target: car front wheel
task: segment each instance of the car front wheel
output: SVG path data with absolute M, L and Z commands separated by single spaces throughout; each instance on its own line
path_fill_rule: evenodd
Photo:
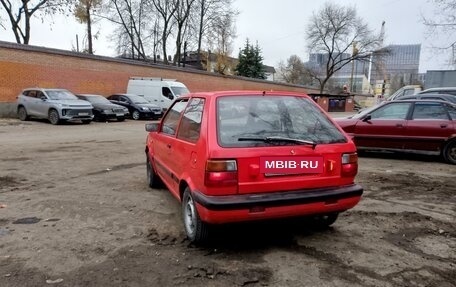
M 189 188 L 187 187 L 184 192 L 182 200 L 182 213 L 185 230 L 188 239 L 193 243 L 205 243 L 209 236 L 209 227 L 207 223 L 203 222 L 200 218 L 194 201 Z
M 21 106 L 22 107 L 19 107 L 17 112 L 18 114 L 18 118 L 22 121 L 26 121 L 28 119 L 28 115 L 26 110 L 25 107 Z
M 134 110 L 136 111 L 133 111 L 132 115 L 132 119 L 137 120 L 141 119 L 140 118 L 140 112 L 138 110 Z
M 456 164 L 456 139 L 453 139 L 446 144 L 443 150 L 443 156 L 446 162 L 447 162 L 451 164 Z
M 59 114 L 57 110 L 53 109 L 52 109 L 49 111 L 48 118 L 51 124 L 55 125 L 59 124 L 60 120 Z
M 154 169 L 148 157 L 149 156 L 145 156 L 147 157 L 146 161 L 146 165 L 147 181 L 150 188 L 156 188 L 160 187 L 161 183 L 161 181 L 157 174 L 156 174 Z

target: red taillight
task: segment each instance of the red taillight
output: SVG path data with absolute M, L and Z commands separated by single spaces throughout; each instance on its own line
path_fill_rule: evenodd
M 358 169 L 358 158 L 357 153 L 348 153 L 346 154 L 342 154 L 342 158 L 341 163 L 342 164 L 341 169 L 341 175 L 345 177 L 352 177 L 356 176 Z
M 228 186 L 237 185 L 238 181 L 237 169 L 237 165 L 235 160 L 209 160 L 206 162 L 205 183 L 206 186 Z

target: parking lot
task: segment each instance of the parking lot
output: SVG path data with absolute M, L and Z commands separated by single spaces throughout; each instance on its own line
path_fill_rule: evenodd
M 51 125 L 45 121 L 22 121 L 0 118 L 0 286 L 117 286 L 440 286 L 456 286 L 456 167 L 433 157 L 381 154 L 368 154 L 360 158 L 360 168 L 357 180 L 365 189 L 362 201 L 353 209 L 342 214 L 331 229 L 317 231 L 308 221 L 290 220 L 226 226 L 218 229 L 211 245 L 206 247 L 192 246 L 185 238 L 180 216 L 180 205 L 165 189 L 149 190 L 146 181 L 144 145 L 146 134 L 143 120 L 105 123 Z

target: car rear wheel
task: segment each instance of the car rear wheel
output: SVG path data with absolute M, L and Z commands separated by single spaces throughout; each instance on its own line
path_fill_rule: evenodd
M 18 118 L 22 121 L 26 121 L 28 119 L 28 115 L 26 110 L 25 107 L 21 106 L 22 107 L 19 107 L 17 112 L 18 116 Z
M 443 150 L 443 156 L 446 162 L 453 164 L 456 164 L 456 139 L 453 139 L 446 144 Z
M 203 222 L 200 218 L 194 201 L 189 188 L 187 187 L 184 192 L 182 200 L 182 213 L 185 230 L 188 239 L 193 243 L 204 243 L 208 240 L 209 236 L 209 227 L 207 223 Z
M 157 188 L 161 186 L 161 181 L 157 174 L 156 173 L 148 157 L 149 156 L 145 156 L 147 157 L 146 163 L 147 181 L 150 188 Z
M 140 112 L 138 110 L 134 110 L 136 111 L 133 111 L 132 115 L 132 119 L 137 120 L 141 119 L 140 118 Z
M 49 120 L 51 124 L 55 125 L 59 124 L 60 120 L 60 118 L 57 110 L 53 109 L 52 108 L 49 112 L 48 116 L 48 120 Z

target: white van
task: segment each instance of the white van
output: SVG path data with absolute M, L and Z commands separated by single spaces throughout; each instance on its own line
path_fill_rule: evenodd
M 128 94 L 136 94 L 144 98 L 148 101 L 161 107 L 165 110 L 168 108 L 174 99 L 182 95 L 189 93 L 189 91 L 183 83 L 179 82 L 174 79 L 168 79 L 145 77 L 131 77 L 128 82 L 127 91 Z

